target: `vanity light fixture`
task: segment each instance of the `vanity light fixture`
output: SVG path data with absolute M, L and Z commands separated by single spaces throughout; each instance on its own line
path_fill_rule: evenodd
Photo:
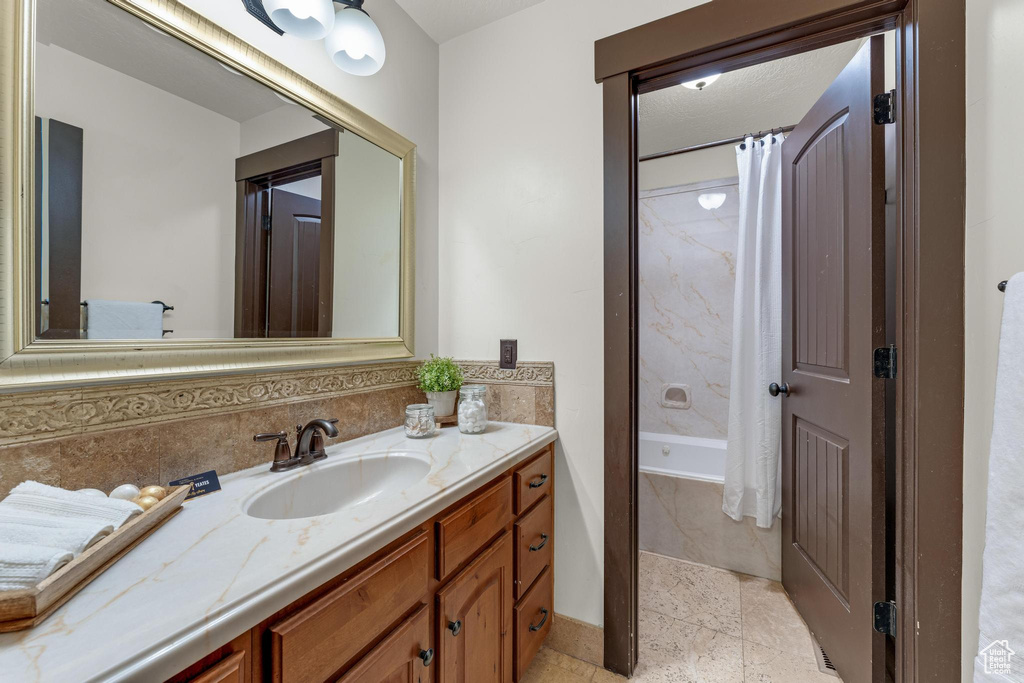
M 709 75 L 703 78 L 682 83 L 683 87 L 694 90 L 702 90 L 715 82 L 721 75 L 720 73 Z
M 263 0 L 263 7 L 272 22 L 285 32 L 296 37 L 308 40 L 319 40 L 325 38 L 333 29 L 335 22 L 335 14 L 332 0 Z
M 335 0 L 342 8 L 336 12 L 333 30 L 325 37 L 325 46 L 329 55 L 336 66 L 348 73 L 361 76 L 367 76 L 377 73 L 384 64 L 386 53 L 385 44 L 380 30 L 363 8 L 363 0 Z
M 698 196 L 698 201 L 702 208 L 709 211 L 720 208 L 725 202 L 727 195 L 724 193 L 704 193 Z

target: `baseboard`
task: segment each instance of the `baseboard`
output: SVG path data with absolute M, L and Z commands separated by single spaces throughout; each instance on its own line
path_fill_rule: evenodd
M 545 642 L 546 647 L 564 654 L 590 663 L 603 668 L 603 628 L 556 613 L 548 636 Z

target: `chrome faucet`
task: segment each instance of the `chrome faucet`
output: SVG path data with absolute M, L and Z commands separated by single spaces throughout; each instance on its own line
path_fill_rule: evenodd
M 257 442 L 270 441 L 277 441 L 273 463 L 270 472 L 285 472 L 301 466 L 305 466 L 327 457 L 324 445 L 324 434 L 329 438 L 336 438 L 339 433 L 336 427 L 337 419 L 317 419 L 310 421 L 304 428 L 301 424 L 296 427 L 297 440 L 296 453 L 292 457 L 286 432 L 256 434 L 252 439 Z

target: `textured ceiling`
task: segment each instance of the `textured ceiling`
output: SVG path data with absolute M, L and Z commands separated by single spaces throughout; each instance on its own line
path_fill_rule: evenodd
M 247 77 L 227 71 L 214 59 L 174 38 L 152 30 L 142 21 L 107 2 L 94 0 L 38 0 L 37 40 L 46 45 L 55 45 L 239 122 L 243 122 L 272 110 L 287 106 L 268 88 Z
M 719 80 L 702 91 L 692 90 L 679 86 L 641 95 L 639 107 L 640 112 L 639 143 L 641 156 L 734 137 L 771 128 L 794 125 L 803 117 L 856 53 L 862 41 L 854 41 L 723 74 Z
M 544 0 L 395 0 L 406 12 L 420 26 L 439 44 L 541 2 Z

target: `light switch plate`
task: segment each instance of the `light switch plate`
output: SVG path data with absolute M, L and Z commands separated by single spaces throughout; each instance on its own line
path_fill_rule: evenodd
M 517 340 L 502 339 L 500 342 L 500 348 L 499 365 L 501 369 L 515 369 L 517 361 Z

